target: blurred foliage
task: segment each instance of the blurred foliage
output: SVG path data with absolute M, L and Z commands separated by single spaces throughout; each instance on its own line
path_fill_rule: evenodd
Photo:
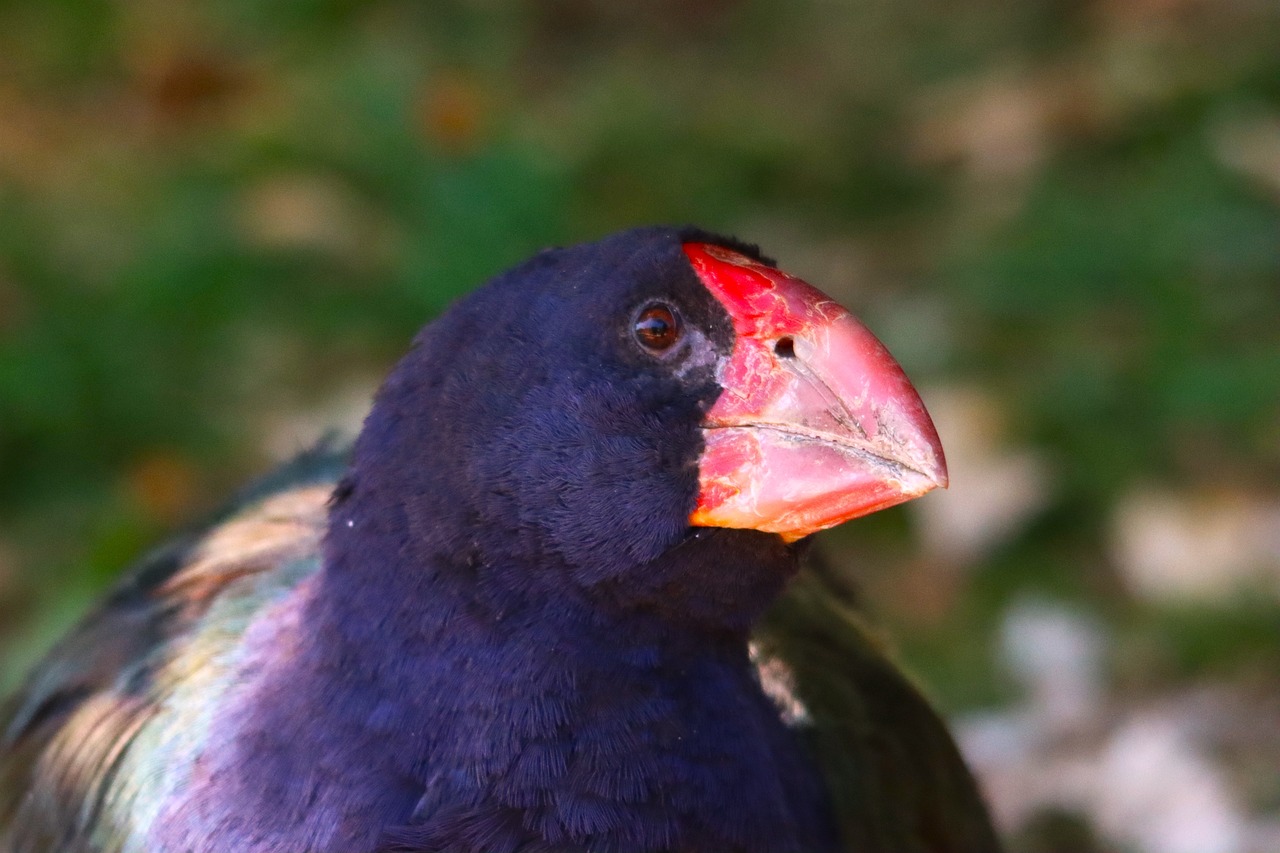
M 368 389 L 425 320 L 488 276 L 544 245 L 585 240 L 634 223 L 689 220 L 759 241 L 790 270 L 835 293 L 866 317 L 926 388 L 980 388 L 1000 408 L 1005 446 L 1030 448 L 1053 475 L 1024 524 L 962 561 L 941 550 L 909 559 L 908 532 L 928 520 L 895 510 L 832 537 L 907 656 L 952 710 L 995 703 L 1013 690 L 990 660 L 1000 612 L 1026 590 L 1083 603 L 1117 631 L 1116 677 L 1129 686 L 1276 672 L 1280 662 L 1280 581 L 1209 603 L 1152 601 L 1126 580 L 1114 548 L 1117 507 L 1139 487 L 1280 501 L 1280 6 L 1243 0 L 986 0 L 978 3 L 719 0 L 349 2 L 2 1 L 0 5 L 0 687 L 7 686 L 123 565 L 155 538 L 212 507 L 239 482 L 320 434 L 312 424 L 341 389 Z

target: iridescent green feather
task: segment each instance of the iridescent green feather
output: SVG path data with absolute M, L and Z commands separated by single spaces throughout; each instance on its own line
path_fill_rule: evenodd
M 823 769 L 848 849 L 860 853 L 995 853 L 1001 849 L 982 797 L 945 724 L 909 678 L 892 662 L 870 628 L 819 568 L 811 566 L 801 573 L 761 626 L 757 638 L 762 654 L 775 655 L 789 665 L 797 694 L 808 712 L 804 732 Z
M 161 803 L 189 778 L 218 700 L 236 687 L 231 681 L 246 626 L 317 569 L 327 500 L 342 469 L 341 455 L 322 451 L 304 458 L 246 496 L 218 522 L 155 553 L 124 579 L 108 601 L 57 647 L 0 716 L 0 853 L 145 853 L 142 840 Z M 858 853 L 989 853 L 999 848 L 977 790 L 943 723 L 918 691 L 888 659 L 855 611 L 843 602 L 818 568 L 804 571 L 768 617 L 756 640 L 762 654 L 784 662 L 808 715 L 800 724 L 825 772 L 849 850 Z
M 218 698 L 234 686 L 228 681 L 242 632 L 249 621 L 318 567 L 318 542 L 323 530 L 326 499 L 343 467 L 342 456 L 323 448 L 303 457 L 250 490 L 210 524 L 155 551 L 124 576 L 111 595 L 50 653 L 20 691 L 0 709 L 0 853 L 143 851 L 140 838 L 163 797 L 187 773 Z

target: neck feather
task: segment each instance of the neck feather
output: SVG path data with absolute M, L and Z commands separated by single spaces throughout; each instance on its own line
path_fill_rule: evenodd
M 349 527 L 335 507 L 323 570 L 299 593 L 295 625 L 305 626 L 305 641 L 262 634 L 257 644 L 253 690 L 220 730 L 229 742 L 220 751 L 226 782 L 212 799 L 257 816 L 234 826 L 212 820 L 203 828 L 215 849 L 257 850 L 255 839 L 313 844 L 316 849 L 366 850 L 391 841 L 404 850 L 574 849 L 759 851 L 765 853 L 834 849 L 831 826 L 819 777 L 761 689 L 747 655 L 745 628 L 691 619 L 687 608 L 596 606 L 611 591 L 540 582 L 549 566 L 490 565 L 478 551 L 447 559 L 415 548 L 396 525 Z M 275 653 L 287 639 L 299 652 L 287 660 Z M 700 559 L 696 541 L 682 559 Z M 293 815 L 293 824 L 279 825 L 279 815 Z

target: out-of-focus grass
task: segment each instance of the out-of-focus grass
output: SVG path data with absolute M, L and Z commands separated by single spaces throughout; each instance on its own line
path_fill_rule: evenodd
M 1111 631 L 1113 687 L 1136 694 L 1203 682 L 1264 681 L 1280 647 L 1280 545 L 1249 541 L 1240 554 L 1209 550 L 1196 596 L 1163 598 L 1158 574 L 1136 582 L 1125 543 L 1134 495 L 1153 488 L 1188 506 L 1224 493 L 1243 509 L 1240 537 L 1266 538 L 1249 519 L 1280 503 L 1280 10 L 1251 2 L 994 2 L 964 6 L 731 0 L 498 4 L 479 2 L 135 3 L 68 0 L 49 4 L 0 3 L 0 687 L 7 687 L 125 563 L 156 538 L 214 506 L 241 481 L 316 437 L 330 415 L 345 420 L 422 323 L 457 295 L 538 248 L 652 221 L 693 221 L 759 241 L 790 270 L 835 293 L 876 327 L 932 399 L 975 388 L 983 403 L 942 437 L 956 452 L 956 498 L 967 481 L 1028 507 L 1003 529 L 972 514 L 895 511 L 840 531 L 830 540 L 907 657 L 951 711 L 998 705 L 1019 693 L 991 658 L 1009 601 L 1033 593 L 1095 613 Z M 947 552 L 952 529 L 973 543 Z

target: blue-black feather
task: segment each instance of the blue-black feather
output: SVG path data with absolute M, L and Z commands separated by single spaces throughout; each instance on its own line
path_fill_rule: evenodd
M 379 843 L 430 845 L 453 834 L 448 850 L 527 849 L 537 841 L 559 849 L 820 851 L 836 845 L 819 773 L 761 692 L 746 652 L 747 631 L 796 568 L 796 553 L 773 536 L 735 531 L 689 541 L 687 518 L 696 496 L 701 417 L 720 391 L 710 365 L 678 375 L 628 340 L 626 323 L 645 300 L 665 298 L 722 354 L 732 348 L 732 324 L 683 259 L 679 229 L 651 229 L 544 255 L 476 293 L 424 332 L 381 390 L 356 446 L 341 497 L 334 502 L 321 573 L 288 604 L 307 634 L 285 639 L 273 625 L 257 625 L 247 638 L 242 684 L 216 715 L 198 776 L 163 809 L 151 836 L 159 849 L 273 850 L 287 838 L 304 838 L 330 849 L 367 849 Z
M 763 691 L 748 652 L 748 635 L 797 570 L 802 548 L 754 531 L 690 530 L 703 416 L 720 390 L 710 361 L 677 365 L 645 353 L 627 336 L 635 308 L 656 297 L 674 303 L 704 350 L 724 355 L 733 347 L 732 323 L 682 257 L 683 240 L 709 240 L 759 257 L 754 248 L 692 229 L 653 228 L 541 254 L 472 295 L 424 330 L 380 391 L 352 453 L 324 447 L 243 496 L 240 509 L 152 557 L 39 670 L 8 722 L 7 755 L 0 755 L 0 850 L 295 853 L 307 851 L 684 853 L 823 853 L 853 838 L 868 852 L 996 849 L 972 783 L 935 717 L 842 616 L 825 610 L 784 646 L 815 662 L 839 647 L 845 658 L 798 670 L 804 690 L 837 672 L 836 698 L 810 733 L 790 728 Z M 944 772 L 901 779 L 879 744 L 911 756 L 919 739 L 944 755 Z M 101 750 L 50 755 L 85 722 L 100 722 Z M 899 702 L 914 709 L 904 736 L 868 734 L 865 718 L 891 724 Z M 935 790 L 954 798 L 970 816 L 954 845 Z M 879 795 L 892 791 L 905 817 L 883 827 Z M 33 799 L 8 796 L 9 778 L 38 792 Z M 890 701 L 860 693 L 864 681 Z M 922 795 L 902 798 L 919 777 Z M 835 777 L 856 799 L 829 787 Z

